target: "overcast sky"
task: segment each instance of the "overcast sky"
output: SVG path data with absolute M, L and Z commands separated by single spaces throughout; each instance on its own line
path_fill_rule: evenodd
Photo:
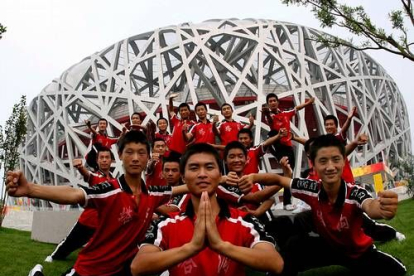
M 28 103 L 46 86 L 55 78 L 59 77 L 63 71 L 88 56 L 122 39 L 161 27 L 188 22 L 198 23 L 210 19 L 235 18 L 257 18 L 287 21 L 319 29 L 319 24 L 313 17 L 309 9 L 294 6 L 288 7 L 281 4 L 279 0 L 259 0 L 253 1 L 237 0 L 211 0 L 207 1 L 167 0 L 121 0 L 117 1 L 101 0 L 2 0 L 0 4 L 0 22 L 8 28 L 0 42 L 0 125 L 4 125 L 11 112 L 13 104 L 17 103 L 22 95 L 27 95 Z M 368 53 L 380 63 L 396 82 L 405 99 L 410 115 L 410 121 L 414 123 L 414 98 L 413 93 L 414 63 L 383 51 L 372 51 Z M 343 1 L 352 5 L 362 4 L 375 21 L 385 28 L 389 28 L 387 12 L 398 7 L 400 1 L 378 1 L 374 0 L 364 1 Z M 340 29 L 325 29 L 326 32 L 345 38 L 351 36 Z M 411 34 L 414 39 L 413 29 Z

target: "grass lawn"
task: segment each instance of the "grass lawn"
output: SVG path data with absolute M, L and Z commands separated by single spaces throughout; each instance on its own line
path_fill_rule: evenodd
M 51 264 L 42 262 L 46 256 L 54 250 L 55 245 L 43 243 L 35 242 L 30 239 L 30 232 L 20 231 L 4 228 L 0 228 L 0 275 L 17 276 L 27 275 L 30 270 L 35 264 L 40 263 L 44 266 L 44 271 L 45 275 L 52 276 L 59 275 L 72 266 L 76 258 L 76 254 L 71 254 L 67 261 L 56 261 Z M 414 200 L 405 200 L 400 203 L 397 215 L 393 220 L 386 222 L 407 236 L 404 242 L 393 241 L 383 244 L 378 244 L 379 249 L 400 258 L 406 266 L 408 270 L 407 275 L 414 275 Z M 350 272 L 343 268 L 335 266 L 312 270 L 299 274 L 302 276 L 321 276 L 330 275 L 351 276 Z M 250 272 L 249 275 L 263 275 L 265 274 Z

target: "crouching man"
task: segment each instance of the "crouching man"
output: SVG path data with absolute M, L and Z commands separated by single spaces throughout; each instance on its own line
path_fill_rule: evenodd
M 397 194 L 391 191 L 380 192 L 377 199 L 373 199 L 369 193 L 361 187 L 347 183 L 341 178 L 345 162 L 345 147 L 334 135 L 324 135 L 315 139 L 310 149 L 310 158 L 314 168 L 321 180 L 315 181 L 308 179 L 292 179 L 273 174 L 252 174 L 242 178 L 239 185 L 241 189 L 255 182 L 267 185 L 272 185 L 276 184 L 285 187 L 291 188 L 292 195 L 304 201 L 311 207 L 314 225 L 320 237 L 293 237 L 289 240 L 283 253 L 285 264 L 283 275 L 297 275 L 298 272 L 317 267 L 333 265 L 341 265 L 350 269 L 353 275 L 386 275 L 401 276 L 406 273 L 406 269 L 402 263 L 394 257 L 376 249 L 371 237 L 367 236 L 362 229 L 363 217 L 364 212 L 373 219 L 390 219 L 394 217 L 397 209 L 398 201 Z
M 245 275 L 244 268 L 248 266 L 255 270 L 268 271 L 279 274 L 283 268 L 283 260 L 276 250 L 273 239 L 264 232 L 264 228 L 257 219 L 239 210 L 231 208 L 223 201 L 216 197 L 216 190 L 221 179 L 219 154 L 212 146 L 205 144 L 195 144 L 186 151 L 181 160 L 180 168 L 184 183 L 186 183 L 191 195 L 191 200 L 184 212 L 154 222 L 147 232 L 146 241 L 141 244 L 139 251 L 131 266 L 133 275 L 153 274 L 168 270 L 172 276 L 177 275 Z

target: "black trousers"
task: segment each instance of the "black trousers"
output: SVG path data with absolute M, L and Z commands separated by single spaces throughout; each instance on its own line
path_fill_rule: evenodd
M 77 222 L 71 230 L 67 237 L 58 244 L 55 250 L 50 256 L 55 260 L 62 260 L 66 258 L 69 254 L 78 249 L 82 247 L 88 242 L 95 232 L 95 228 L 92 228 Z
M 343 266 L 351 270 L 352 275 L 364 275 L 387 276 L 385 275 L 401 276 L 406 273 L 406 268 L 399 260 L 388 254 L 386 254 L 378 250 L 373 246 L 357 258 L 351 258 L 334 248 L 321 237 L 295 236 L 288 241 L 284 251 L 282 253 L 285 263 L 282 275 L 287 276 L 297 275 L 299 272 L 314 268 L 335 265 Z
M 295 159 L 293 147 L 291 146 L 283 145 L 278 141 L 276 142 L 270 146 L 270 152 L 274 155 L 278 162 L 279 162 L 281 158 L 285 156 L 288 157 L 289 163 L 292 170 L 294 170 L 295 166 Z M 284 188 L 283 197 L 283 205 L 285 206 L 292 203 L 292 197 L 290 189 Z M 272 137 L 276 135 L 277 135 L 277 131 L 272 130 L 268 133 L 268 137 Z

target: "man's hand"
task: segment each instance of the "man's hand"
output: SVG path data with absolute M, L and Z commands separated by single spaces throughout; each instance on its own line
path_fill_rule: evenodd
M 240 178 L 239 180 L 239 178 L 236 172 L 230 171 L 227 175 L 225 184 L 232 186 L 238 186 Z
M 242 191 L 242 193 L 246 195 L 247 194 L 250 192 L 255 182 L 254 179 L 254 174 L 248 174 L 250 175 L 245 175 L 241 177 L 238 184 L 238 188 Z
M 78 169 L 82 166 L 82 159 L 73 159 L 72 163 L 75 168 Z
M 201 196 L 198 212 L 196 220 L 194 226 L 194 231 L 192 239 L 190 243 L 195 251 L 198 252 L 202 250 L 205 246 L 206 224 L 206 203 L 203 202 L 203 196 L 207 196 L 208 198 L 208 192 L 204 191 Z
M 200 204 L 204 204 L 202 205 L 205 206 L 205 219 L 206 233 L 208 240 L 209 246 L 212 250 L 219 251 L 221 246 L 223 242 L 221 238 L 220 234 L 217 229 L 217 226 L 215 220 L 215 214 L 213 213 L 211 205 L 209 196 L 208 196 L 207 192 L 203 192 L 203 193 L 200 200 Z
M 249 113 L 249 123 L 252 124 L 254 123 L 254 119 L 255 119 L 253 115 L 251 114 L 253 113 Z
M 368 136 L 364 133 L 363 133 L 358 136 L 356 141 L 358 146 L 360 146 L 365 145 L 368 141 L 369 140 Z
M 265 103 L 262 107 L 262 113 L 265 115 L 270 115 L 270 109 L 269 108 Z
M 178 93 L 174 93 L 170 95 L 169 98 L 169 99 L 173 99 L 177 97 L 178 95 Z
M 218 121 L 219 123 L 219 116 L 217 115 L 213 115 L 213 122 L 215 125 Z
M 387 190 L 386 191 L 382 191 L 378 192 L 378 198 L 380 206 L 380 213 L 382 217 L 386 219 L 390 219 L 394 217 L 396 213 L 398 205 L 398 195 L 394 192 Z
M 279 160 L 279 164 L 280 164 L 284 173 L 284 176 L 291 178 L 292 178 L 293 172 L 289 163 L 288 157 L 286 155 Z
M 311 97 L 307 102 L 307 104 L 313 104 L 315 100 L 315 97 Z
M 357 110 L 355 106 L 351 109 L 351 110 L 348 115 L 348 118 L 351 119 L 357 114 Z
M 91 123 L 90 120 L 86 120 L 84 121 L 86 125 L 86 126 L 91 127 Z
M 151 160 L 153 162 L 158 161 L 160 158 L 160 154 L 158 153 L 152 153 Z
M 9 171 L 8 173 L 7 171 L 6 182 L 6 190 L 10 196 L 17 197 L 19 197 L 30 196 L 30 192 L 31 184 L 29 184 L 23 173 L 20 171 Z

